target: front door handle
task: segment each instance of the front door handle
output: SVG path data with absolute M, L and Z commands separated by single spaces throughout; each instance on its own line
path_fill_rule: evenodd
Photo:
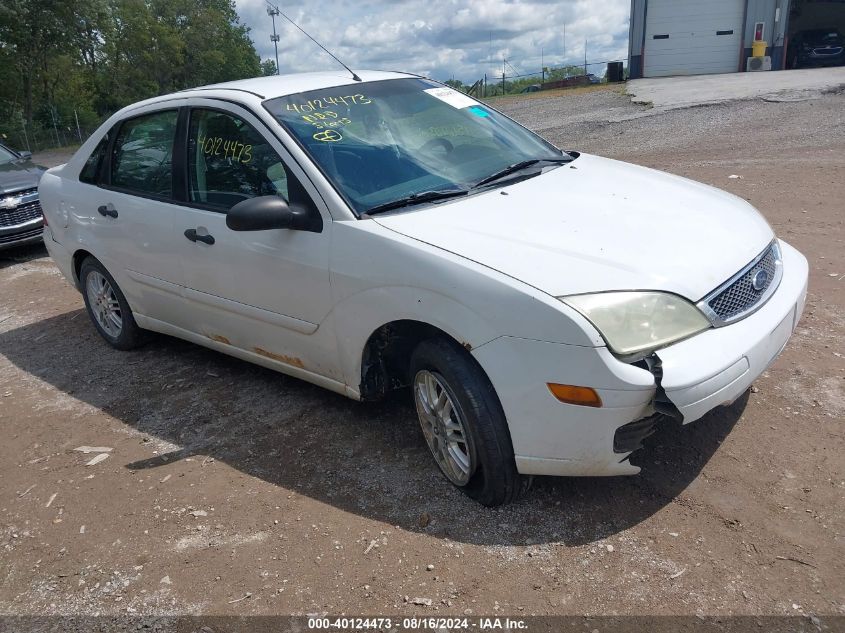
M 208 234 L 204 235 L 197 234 L 196 229 L 186 229 L 184 233 L 185 237 L 191 241 L 194 242 L 200 241 L 206 244 L 211 245 L 215 244 L 215 240 L 213 236 Z
M 98 211 L 102 216 L 106 216 L 114 218 L 118 218 L 118 212 L 111 203 L 106 205 L 102 205 L 98 207 Z

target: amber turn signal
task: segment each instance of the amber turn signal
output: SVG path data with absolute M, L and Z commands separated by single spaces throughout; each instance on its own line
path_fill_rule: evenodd
M 586 387 L 548 383 L 547 385 L 551 393 L 560 401 L 564 403 L 584 406 L 597 407 L 602 407 L 602 402 L 600 396 L 593 388 Z

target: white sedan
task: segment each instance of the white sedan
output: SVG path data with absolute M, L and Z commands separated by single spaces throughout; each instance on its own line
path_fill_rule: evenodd
M 440 469 L 451 482 L 485 505 L 499 505 L 517 498 L 533 475 L 629 475 L 640 471 L 628 458 L 659 423 L 688 423 L 741 396 L 787 344 L 804 307 L 808 270 L 804 256 L 774 235 L 764 218 L 744 200 L 707 186 L 637 166 L 557 148 L 485 104 L 427 79 L 399 73 L 360 72 L 360 81 L 341 73 L 316 73 L 246 80 L 189 90 L 133 104 L 111 117 L 65 165 L 47 171 L 39 188 L 47 226 L 44 242 L 62 272 L 81 291 L 93 324 L 108 344 L 125 351 L 142 343 L 148 330 L 168 334 L 283 372 L 359 400 L 374 400 L 397 388 L 411 387 L 423 434 Z

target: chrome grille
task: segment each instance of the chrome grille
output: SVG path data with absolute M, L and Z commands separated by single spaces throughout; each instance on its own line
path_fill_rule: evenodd
M 0 227 L 7 227 L 20 225 L 41 217 L 42 213 L 40 202 L 36 199 L 35 201 L 23 204 L 11 210 L 6 210 L 0 209 Z
M 0 235 L 0 245 L 8 244 L 19 241 L 25 240 L 29 238 L 36 237 L 42 234 L 43 228 L 39 226 L 37 228 L 22 232 L 14 233 L 7 235 Z
M 698 304 L 716 326 L 728 324 L 750 314 L 765 303 L 778 286 L 782 273 L 780 250 L 775 240 L 762 254 L 757 257 L 730 280 L 718 288 Z
M 8 196 L 21 197 L 25 197 L 37 194 L 37 187 L 27 189 L 14 191 L 4 192 L 6 193 L 0 193 L 0 198 L 4 198 Z

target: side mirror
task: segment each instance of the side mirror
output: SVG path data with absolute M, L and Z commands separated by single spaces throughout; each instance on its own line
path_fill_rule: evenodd
M 320 232 L 322 228 L 322 221 L 317 213 L 315 220 L 313 215 L 306 210 L 295 206 L 291 206 L 281 197 L 273 195 L 250 198 L 237 203 L 229 210 L 226 216 L 226 223 L 228 228 L 235 231 L 256 231 L 278 229 L 302 230 Z
M 25 160 L 29 160 L 32 156 L 32 152 L 30 151 L 20 151 L 18 153 L 21 159 Z

